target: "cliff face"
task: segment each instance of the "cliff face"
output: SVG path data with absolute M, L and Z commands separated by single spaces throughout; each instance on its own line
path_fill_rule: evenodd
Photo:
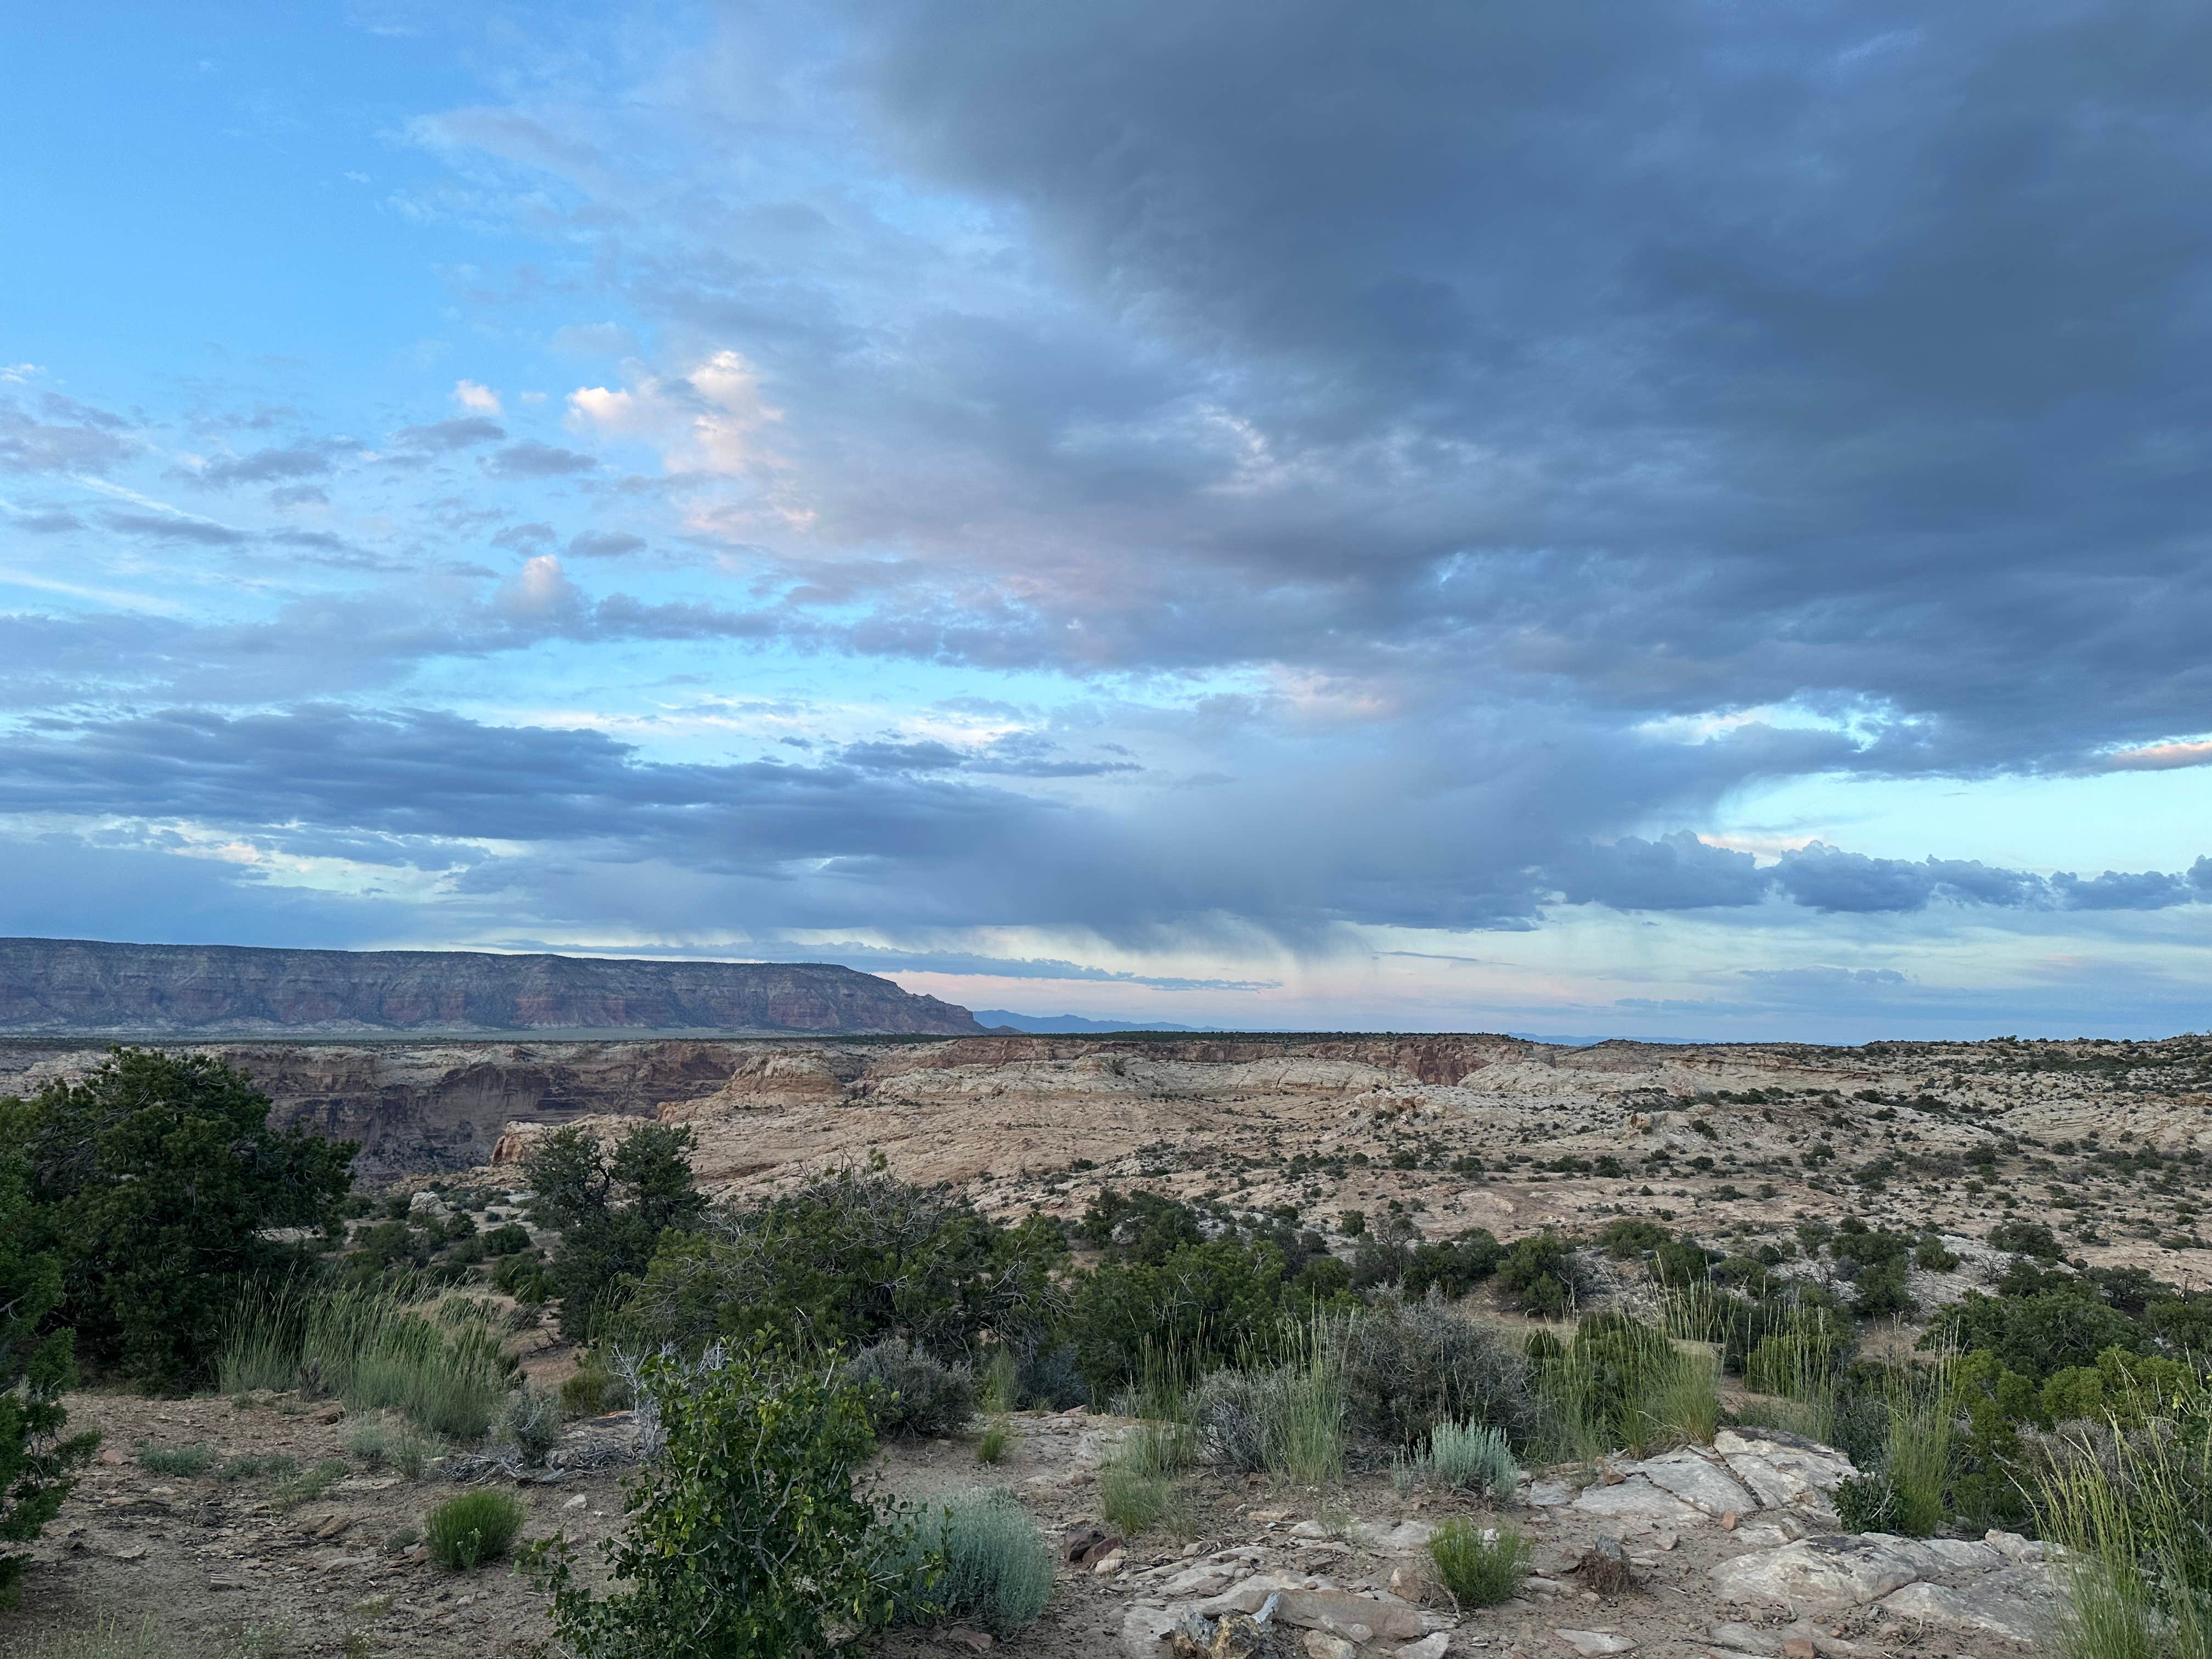
M 434 951 L 356 951 L 134 945 L 18 939 L 0 940 L 0 1033 L 23 1035 L 155 1035 L 173 1036 L 532 1032 L 708 1032 L 737 1035 L 831 1034 L 973 1035 L 983 1030 L 966 1011 L 842 966 L 603 959 Z

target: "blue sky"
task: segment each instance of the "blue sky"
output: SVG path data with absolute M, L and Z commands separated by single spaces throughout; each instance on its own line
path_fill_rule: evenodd
M 315 945 L 441 945 L 845 960 L 971 1006 L 1245 1025 L 1811 1038 L 2201 1030 L 2212 927 L 2212 492 L 2210 17 L 2185 4 L 1980 8 L 1239 4 L 436 7 L 18 8 L 0 21 L 0 933 Z

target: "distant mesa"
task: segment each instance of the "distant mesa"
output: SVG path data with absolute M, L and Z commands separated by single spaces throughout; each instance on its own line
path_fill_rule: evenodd
M 884 979 L 836 964 L 617 959 L 428 951 L 365 951 L 131 944 L 0 938 L 0 1034 L 37 1036 L 467 1036 L 512 1034 L 743 1036 L 854 1035 L 975 1036 L 987 1030 L 965 1008 L 903 990 Z

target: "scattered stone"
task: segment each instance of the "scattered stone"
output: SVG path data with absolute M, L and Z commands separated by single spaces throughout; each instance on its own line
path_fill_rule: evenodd
M 1378 1523 L 1353 1522 L 1345 1534 L 1354 1543 L 1375 1553 L 1396 1555 L 1412 1555 L 1425 1550 L 1436 1529 L 1431 1522 L 1408 1519 L 1387 1530 Z
M 1597 1656 L 1629 1652 L 1637 1649 L 1638 1644 L 1632 1638 L 1613 1633 L 1562 1628 L 1554 1631 L 1554 1634 L 1581 1655 Z
M 319 1540 L 327 1540 L 342 1535 L 353 1525 L 353 1517 L 347 1516 L 334 1515 L 325 1518 L 313 1528 L 312 1536 Z
M 1534 1481 L 1529 1487 L 1527 1500 L 1530 1506 L 1537 1508 L 1561 1507 L 1572 1504 L 1576 1497 L 1576 1490 L 1565 1482 L 1555 1479 Z
M 1094 1574 L 1100 1577 L 1109 1576 L 1121 1568 L 1126 1563 L 1126 1553 L 1117 1547 L 1090 1564 Z
M 1399 1648 L 1395 1659 L 1446 1659 L 1449 1643 L 1449 1632 L 1439 1631 Z
M 579 1493 L 565 1502 L 562 1507 L 565 1510 L 581 1508 L 586 1504 L 586 1498 L 584 1494 Z
M 994 1638 L 986 1632 L 964 1629 L 954 1629 L 945 1632 L 949 1639 L 975 1652 L 988 1651 L 994 1646 Z
M 1358 1649 L 1352 1643 L 1342 1638 L 1317 1630 L 1312 1630 L 1306 1632 L 1304 1643 L 1304 1650 L 1310 1659 L 1358 1659 Z

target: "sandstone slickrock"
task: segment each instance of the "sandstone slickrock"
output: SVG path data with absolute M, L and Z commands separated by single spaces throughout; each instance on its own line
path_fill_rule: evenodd
M 890 981 L 835 964 L 635 960 L 443 951 L 359 951 L 117 944 L 94 941 L 0 939 L 0 1033 L 228 1036 L 267 1034 L 694 1031 L 723 1034 L 858 1033 L 977 1035 L 985 1030 L 964 1009 L 902 991 Z

